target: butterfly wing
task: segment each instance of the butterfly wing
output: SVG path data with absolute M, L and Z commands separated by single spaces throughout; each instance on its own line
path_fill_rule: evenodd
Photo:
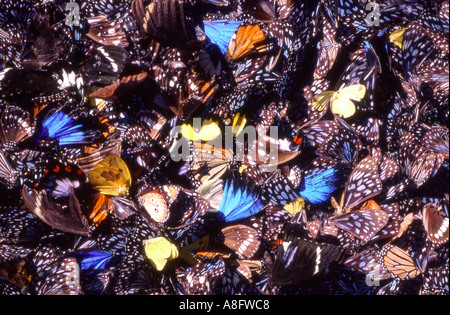
M 364 209 L 366 210 L 357 210 L 334 217 L 330 221 L 334 224 L 339 228 L 347 231 L 355 237 L 360 239 L 364 242 L 367 242 L 387 224 L 389 218 L 387 213 L 381 210 Z
M 25 187 L 22 190 L 22 196 L 27 209 L 41 219 L 45 223 L 55 228 L 69 233 L 87 236 L 89 235 L 89 226 L 87 218 L 82 214 L 80 204 L 71 187 L 69 187 L 70 192 L 68 198 L 68 206 L 64 207 L 51 199 L 44 190 L 40 192 L 36 190 Z
M 354 169 L 350 175 L 345 188 L 342 201 L 341 200 L 343 210 L 351 208 L 381 193 L 382 189 L 382 185 L 380 177 L 378 173 L 378 167 L 372 157 L 368 156 L 362 160 Z
M 128 190 L 131 184 L 131 174 L 125 162 L 121 158 L 114 154 L 108 154 L 102 161 L 95 165 L 91 172 L 88 175 L 89 180 L 96 190 L 97 190 L 101 193 L 108 195 L 117 196 L 121 195 L 125 196 L 128 194 Z
M 69 258 L 64 258 L 60 265 L 55 272 L 48 276 L 43 285 L 39 289 L 37 295 L 78 295 L 83 294 L 80 284 L 80 269 L 78 264 L 75 258 Z
M 379 259 L 388 272 L 396 279 L 410 279 L 415 277 L 421 274 L 414 261 L 410 254 L 398 247 L 394 245 L 389 244 L 383 247 L 380 253 L 380 257 Z
M 342 97 L 350 99 L 356 101 L 361 101 L 361 100 L 365 95 L 366 91 L 366 87 L 364 85 L 360 84 L 355 84 L 343 88 L 337 92 L 338 94 L 338 98 Z
M 424 206 L 422 214 L 423 218 L 424 226 L 427 232 L 428 237 L 432 243 L 437 245 L 441 245 L 449 241 L 449 219 L 436 203 L 428 203 Z
M 312 174 L 305 176 L 302 182 L 299 187 L 299 192 L 300 196 L 307 200 L 311 203 L 315 204 L 319 204 L 324 202 L 328 200 L 333 192 L 337 189 L 337 184 L 339 179 L 337 169 L 331 168 L 316 174 Z
M 359 101 L 364 97 L 366 89 L 364 85 L 356 84 L 357 85 L 352 85 L 344 88 L 338 91 L 335 96 L 331 101 L 330 109 L 332 113 L 342 116 L 343 118 L 347 118 L 353 116 L 356 111 L 356 107 L 352 100 Z
M 264 53 L 268 51 L 268 45 L 266 36 L 261 28 L 258 24 L 249 24 L 245 25 L 241 25 L 233 35 L 230 41 L 227 52 L 225 56 L 228 60 L 236 61 L 247 56 L 255 54 Z
M 223 55 L 225 55 L 228 49 L 228 46 L 233 35 L 237 29 L 242 23 L 242 21 L 220 20 L 215 20 L 211 21 L 203 21 L 206 36 L 208 37 L 210 41 L 218 46 Z
M 244 187 L 232 179 L 228 179 L 225 183 L 224 188 L 224 192 L 218 212 L 218 218 L 220 221 L 231 222 L 247 218 L 260 212 L 264 207 L 259 197 L 255 192 L 251 191 L 249 187 Z
M 225 227 L 221 230 L 224 236 L 224 244 L 231 249 L 242 259 L 248 259 L 252 258 L 259 248 L 260 242 L 258 238 L 259 236 L 256 230 L 250 227 L 245 225 L 239 224 Z
M 164 267 L 169 260 L 173 259 L 178 257 L 178 250 L 175 245 L 163 237 L 154 238 L 144 241 L 145 252 L 147 257 L 156 269 L 156 270 L 160 271 L 164 269 Z
M 303 239 L 295 239 L 289 243 L 285 251 L 283 250 L 279 250 L 273 266 L 271 277 L 271 282 L 275 285 L 293 285 L 301 283 L 310 279 L 321 272 L 340 256 L 341 251 L 339 247 L 334 245 L 323 245 Z
M 312 106 L 319 111 L 322 111 L 329 103 L 335 94 L 335 92 L 331 91 L 326 91 L 314 96 L 312 100 Z

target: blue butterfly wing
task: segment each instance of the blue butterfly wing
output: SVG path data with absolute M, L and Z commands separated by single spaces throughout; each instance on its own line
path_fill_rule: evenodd
M 258 213 L 262 210 L 264 206 L 258 196 L 254 193 L 250 191 L 246 188 L 241 187 L 237 185 L 231 181 L 227 180 L 224 186 L 224 192 L 221 203 L 218 210 L 219 214 L 219 220 L 224 221 L 228 223 L 244 219 L 249 217 Z
M 204 22 L 204 28 L 206 36 L 210 39 L 210 41 L 218 46 L 222 53 L 222 54 L 226 54 L 228 47 L 230 41 L 237 28 L 241 25 L 242 21 L 217 20 L 216 20 L 214 21 Z
M 88 251 L 81 251 L 74 253 L 75 256 L 79 262 L 81 270 L 98 270 L 105 269 L 106 267 L 113 257 L 112 253 L 108 251 L 100 250 L 90 250 Z
M 331 195 L 337 188 L 338 177 L 337 172 L 334 168 L 331 168 L 326 170 L 319 173 L 309 175 L 305 177 L 299 187 L 299 193 L 301 197 L 314 204 L 320 204 L 330 199 Z
M 59 113 L 54 113 L 44 121 L 42 129 L 38 139 L 45 136 L 58 140 L 60 145 L 67 145 L 76 144 L 82 142 L 85 138 L 85 133 L 83 130 L 83 126 L 79 124 L 76 124 L 75 120 L 62 112 L 57 112 Z

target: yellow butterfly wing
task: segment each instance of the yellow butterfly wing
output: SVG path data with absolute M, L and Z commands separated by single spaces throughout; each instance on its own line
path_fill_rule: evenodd
M 159 271 L 163 270 L 167 262 L 168 261 L 177 258 L 179 254 L 178 250 L 175 245 L 163 237 L 158 237 L 144 241 L 145 254 L 155 268 Z
M 347 118 L 353 116 L 356 111 L 355 105 L 352 101 L 360 101 L 364 96 L 366 92 L 366 87 L 361 84 L 356 84 L 344 88 L 340 90 L 336 93 L 331 101 L 330 109 L 333 114 L 339 115 L 343 117 L 343 118 Z
M 238 112 L 234 118 L 233 121 L 232 126 L 233 134 L 235 137 L 240 134 L 243 130 L 247 121 L 244 114 L 242 114 L 242 115 Z
M 93 187 L 95 189 L 101 193 L 106 195 L 117 196 L 127 196 L 129 188 L 131 185 L 131 174 L 125 162 L 118 156 L 114 154 L 109 154 L 100 162 L 94 166 L 92 170 L 88 175 L 89 180 Z
M 342 118 L 347 118 L 352 116 L 355 113 L 356 109 L 355 104 L 348 98 L 344 97 L 340 97 L 332 101 L 331 104 L 330 108 L 332 113 L 344 117 Z
M 212 120 L 205 120 L 202 125 L 200 132 L 198 132 L 194 129 L 192 125 L 184 124 L 181 127 L 181 132 L 184 137 L 192 141 L 209 141 L 214 139 L 221 134 L 221 130 L 217 122 L 213 122 Z
M 394 31 L 389 35 L 389 39 L 397 46 L 400 48 L 402 48 L 403 42 L 403 38 L 406 28 L 401 28 L 399 29 Z
M 349 86 L 343 88 L 337 92 L 336 98 L 338 99 L 343 98 L 347 98 L 356 101 L 361 101 L 361 100 L 364 96 L 366 92 L 366 88 L 365 85 L 360 84 L 357 84 Z
M 293 216 L 297 213 L 301 211 L 305 207 L 305 203 L 304 199 L 300 197 L 301 198 L 299 198 L 284 206 L 284 209 Z
M 334 91 L 326 91 L 324 92 L 323 92 L 314 96 L 312 100 L 312 105 L 316 110 L 321 111 L 325 108 L 333 97 L 335 93 Z

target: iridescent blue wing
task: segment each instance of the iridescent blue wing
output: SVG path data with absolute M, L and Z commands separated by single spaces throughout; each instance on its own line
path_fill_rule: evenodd
M 248 187 L 242 186 L 237 182 L 229 178 L 225 183 L 224 188 L 224 192 L 218 212 L 218 220 L 226 222 L 231 222 L 247 218 L 260 212 L 264 206 L 258 194 Z
M 82 250 L 74 252 L 69 255 L 76 258 L 80 266 L 80 271 L 89 270 L 96 270 L 105 269 L 108 265 L 111 260 L 112 260 L 113 256 L 112 252 L 101 250 Z
M 86 133 L 83 129 L 82 125 L 75 122 L 75 120 L 66 114 L 62 112 L 57 112 L 52 114 L 46 119 L 44 121 L 39 135 L 38 140 L 44 137 L 48 137 L 56 139 L 60 145 L 66 145 L 79 144 L 84 142 Z
M 330 199 L 332 193 L 334 193 L 338 187 L 338 183 L 339 179 L 337 169 L 331 168 L 321 172 L 305 176 L 299 187 L 299 193 L 301 197 L 307 200 L 311 203 L 316 204 L 324 203 Z
M 225 55 L 227 51 L 231 38 L 237 29 L 242 23 L 242 21 L 218 20 L 213 21 L 207 21 L 203 22 L 204 24 L 204 28 L 206 36 L 208 37 L 210 41 L 218 46 L 223 55 Z

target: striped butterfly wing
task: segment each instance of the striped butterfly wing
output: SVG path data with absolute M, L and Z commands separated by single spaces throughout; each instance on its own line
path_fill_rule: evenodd
M 285 250 L 281 250 L 277 253 L 277 257 L 274 263 L 271 276 L 271 280 L 274 285 L 281 285 L 298 284 L 310 279 L 321 272 L 340 256 L 341 251 L 339 247 L 331 244 L 321 244 L 301 239 L 296 239 L 286 244 L 283 241 L 283 244 L 279 249 L 287 246 Z

